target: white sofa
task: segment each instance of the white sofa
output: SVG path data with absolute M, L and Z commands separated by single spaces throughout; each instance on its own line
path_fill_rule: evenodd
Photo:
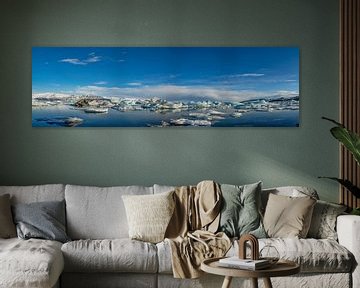
M 0 195 L 10 194 L 12 203 L 26 203 L 44 201 L 59 201 L 65 199 L 66 207 L 67 232 L 72 241 L 63 244 L 55 241 L 33 239 L 29 240 L 11 239 L 0 239 L 0 288 L 21 287 L 107 287 L 167 287 L 221 287 L 222 277 L 207 274 L 198 279 L 174 279 L 172 275 L 170 247 L 164 242 L 154 244 L 128 239 L 128 228 L 125 211 L 121 195 L 136 195 L 160 193 L 170 190 L 174 187 L 155 185 L 151 187 L 134 186 L 110 187 L 103 188 L 97 187 L 55 184 L 55 185 L 21 186 L 0 186 Z M 294 276 L 273 278 L 273 287 L 360 287 L 360 271 L 356 263 L 360 260 L 360 216 L 342 215 L 337 218 L 338 241 L 323 239 L 260 239 L 260 246 L 270 244 L 276 247 L 282 257 L 296 261 L 301 264 L 301 273 Z M 233 288 L 238 284 L 250 285 L 249 281 L 242 279 L 234 279 Z M 233 246 L 227 255 L 237 255 L 237 242 Z M 284 188 L 280 192 L 285 195 L 293 192 Z M 261 287 L 263 281 L 259 281 Z

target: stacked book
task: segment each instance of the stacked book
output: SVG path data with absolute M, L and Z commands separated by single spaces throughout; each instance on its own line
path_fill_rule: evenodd
M 250 270 L 258 270 L 267 268 L 271 266 L 271 262 L 269 260 L 265 259 L 256 260 L 246 259 L 241 259 L 237 256 L 232 257 L 219 259 L 219 266 L 231 268 L 243 269 Z

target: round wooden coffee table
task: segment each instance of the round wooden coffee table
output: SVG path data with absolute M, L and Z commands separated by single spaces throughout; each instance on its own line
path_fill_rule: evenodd
M 225 277 L 222 288 L 229 288 L 233 277 L 252 278 L 253 288 L 258 288 L 258 278 L 263 278 L 264 282 L 266 288 L 272 288 L 270 277 L 289 276 L 300 272 L 300 266 L 294 262 L 286 260 L 280 260 L 269 268 L 258 270 L 248 270 L 232 268 L 225 267 L 219 266 L 218 260 L 222 258 L 212 258 L 203 261 L 201 265 L 201 270 L 211 274 L 221 275 Z

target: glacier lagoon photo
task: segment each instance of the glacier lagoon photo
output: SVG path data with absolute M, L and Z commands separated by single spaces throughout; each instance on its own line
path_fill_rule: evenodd
M 176 126 L 205 127 L 299 127 L 299 49 L 291 47 L 33 47 L 32 52 L 32 127 L 172 127 Z

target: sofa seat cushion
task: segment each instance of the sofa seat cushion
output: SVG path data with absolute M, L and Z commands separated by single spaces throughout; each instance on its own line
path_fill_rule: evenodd
M 266 245 L 275 247 L 278 252 L 281 259 L 285 259 L 296 262 L 300 265 L 302 273 L 309 273 L 346 272 L 350 272 L 354 264 L 354 259 L 352 254 L 343 246 L 342 246 L 336 241 L 328 239 L 315 239 L 309 238 L 305 239 L 293 238 L 268 238 L 259 240 L 259 247 L 260 251 Z M 237 242 L 228 253 L 228 255 L 234 256 L 238 250 Z
M 156 273 L 158 267 L 156 246 L 153 244 L 124 238 L 122 239 L 86 240 L 80 240 L 68 242 L 63 245 L 61 249 L 63 253 L 65 262 L 65 272 L 122 272 L 145 273 Z
M 326 239 L 308 239 L 286 238 L 270 238 L 266 239 L 259 239 L 259 248 L 260 250 L 266 245 L 274 246 L 278 251 L 280 255 L 280 258 L 294 261 L 300 265 L 302 273 L 323 273 L 332 272 L 336 273 L 345 272 L 350 272 L 354 264 L 353 255 L 344 247 L 334 240 Z M 159 264 L 159 273 L 166 274 L 172 273 L 171 256 L 171 249 L 167 241 L 165 241 L 157 244 Z M 227 254 L 227 256 L 233 256 L 238 255 L 238 243 L 236 240 Z
M 61 243 L 54 241 L 36 239 L 24 240 L 16 238 L 9 239 L 0 239 L 0 287 L 29 287 L 46 288 L 54 286 L 63 270 L 64 262 L 61 250 Z

